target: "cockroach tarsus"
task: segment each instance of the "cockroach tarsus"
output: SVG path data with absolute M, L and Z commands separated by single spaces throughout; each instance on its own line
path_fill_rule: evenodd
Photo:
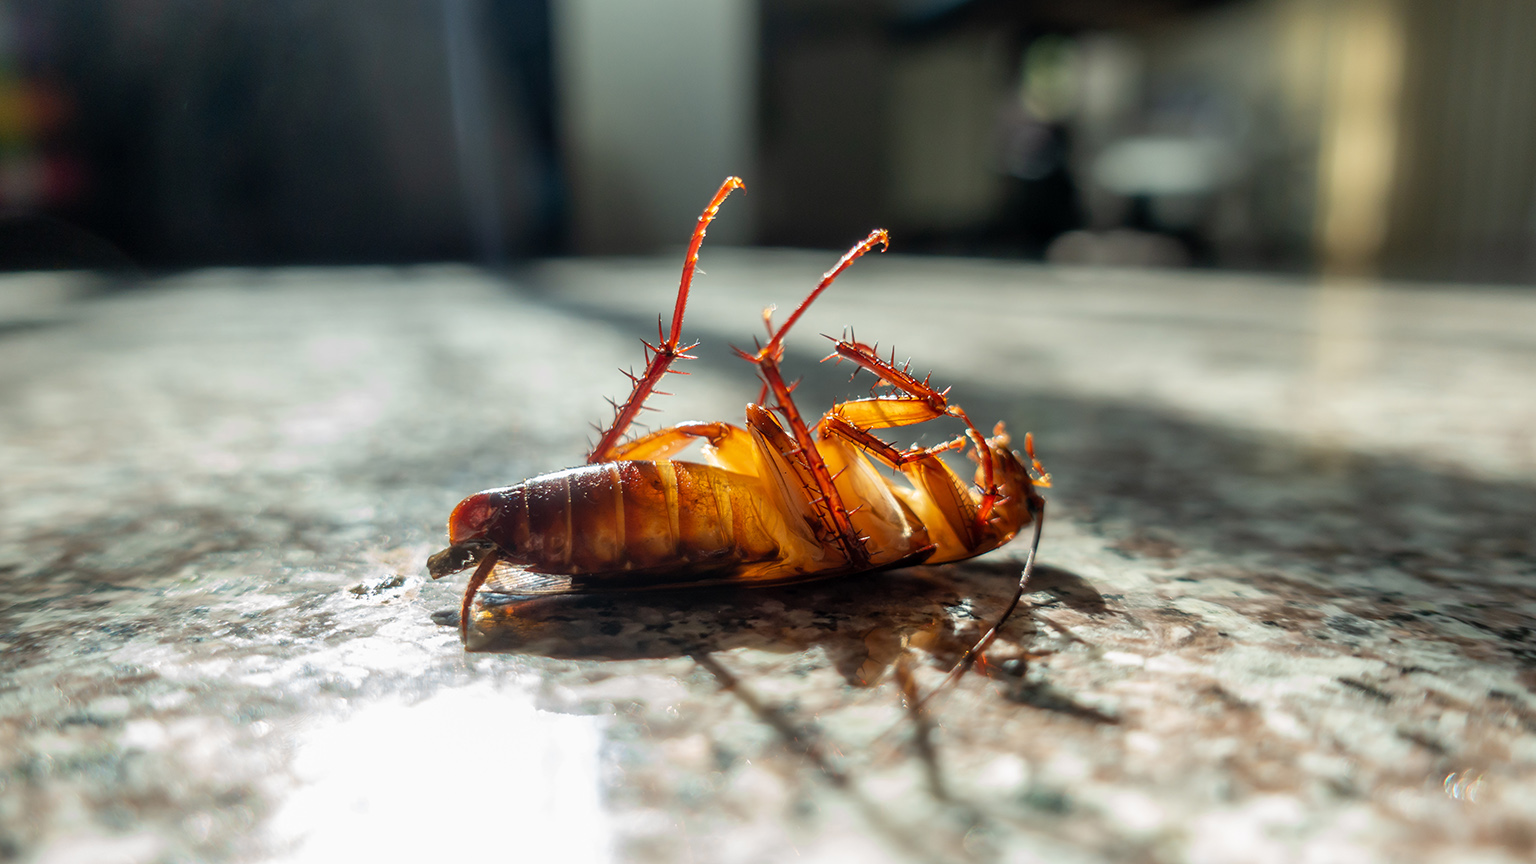
M 848 265 L 875 246 L 888 247 L 888 234 L 878 229 L 847 252 L 777 329 L 765 311 L 769 337 L 753 351 L 735 350 L 757 369 L 763 385 L 756 403 L 747 405 L 744 427 L 721 422 L 686 422 L 625 441 L 625 434 L 676 361 L 692 358 L 680 332 L 703 237 L 726 197 L 744 184 L 730 176 L 700 215 L 688 248 L 669 329 L 645 344 L 647 361 L 643 374 L 626 373 L 634 386 L 588 456 L 586 465 L 472 495 L 458 504 L 448 520 L 449 547 L 428 559 L 433 579 L 474 567 L 460 607 L 460 635 L 467 643 L 473 599 L 483 586 L 521 596 L 684 588 L 711 585 L 768 586 L 899 567 L 960 561 L 1000 547 L 1033 521 L 1035 529 L 1017 589 L 1002 616 L 958 661 L 945 683 L 958 679 L 990 644 L 1018 605 L 1034 566 L 1046 503 L 1037 490 L 1050 484 L 1025 435 L 1025 458 L 1014 451 L 1001 421 L 987 437 L 947 394 L 853 337 L 835 338 L 830 358 L 872 372 L 892 393 L 838 403 L 811 426 L 801 414 L 780 371 L 786 333 Z M 960 420 L 964 434 L 934 447 L 898 449 L 871 431 L 913 425 L 943 417 Z M 939 458 L 941 453 L 968 449 L 978 465 L 973 489 Z M 703 441 L 703 462 L 670 459 L 694 441 Z M 907 481 L 898 484 L 876 469 L 875 462 L 894 470 Z

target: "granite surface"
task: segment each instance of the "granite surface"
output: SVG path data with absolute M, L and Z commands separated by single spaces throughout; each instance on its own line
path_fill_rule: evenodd
M 1385 286 L 1198 274 L 1062 270 L 892 255 L 861 260 L 799 326 L 789 346 L 802 406 L 813 413 L 868 386 L 816 361 L 845 325 L 931 370 L 978 422 L 1031 431 L 1054 479 L 1038 581 L 979 672 L 919 713 L 903 707 L 903 687 L 926 692 L 1009 597 L 1024 552 L 1020 542 L 978 560 L 778 589 L 560 599 L 509 618 L 504 601 L 466 654 L 453 624 L 460 587 L 422 578 L 448 512 L 463 494 L 580 463 L 591 431 L 675 290 L 676 259 L 552 262 L 501 276 L 464 268 L 220 271 L 124 282 L 72 274 L 5 277 L 0 293 L 0 859 L 34 862 L 345 860 L 1216 862 L 1525 861 L 1536 847 L 1536 292 L 1455 286 Z M 835 255 L 707 250 L 687 332 L 704 343 L 658 420 L 737 419 L 758 388 L 727 348 L 761 334 L 760 307 L 796 303 Z M 891 439 L 935 444 L 955 431 L 938 427 Z

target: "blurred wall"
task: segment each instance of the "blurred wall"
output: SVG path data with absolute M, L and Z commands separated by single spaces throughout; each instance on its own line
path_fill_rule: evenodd
M 1536 5 L 1524 0 L 1231 0 L 1227 2 L 909 2 L 764 0 L 762 142 L 765 195 L 759 234 L 765 242 L 838 247 L 873 222 L 893 228 L 901 248 L 961 253 L 1040 256 L 1067 263 L 1213 266 L 1527 282 L 1536 279 L 1536 56 Z
M 748 194 L 732 201 L 729 214 L 709 229 L 712 242 L 743 243 L 753 237 L 753 207 L 756 199 L 754 129 L 757 27 L 755 3 L 743 0 L 556 0 L 554 20 L 563 132 L 571 184 L 573 248 L 582 253 L 636 252 L 685 243 L 701 210 L 725 176 L 738 175 L 746 179 Z
M 1207 105 L 1203 131 L 1186 121 L 1178 135 L 1217 133 L 1238 168 L 1216 192 L 1200 232 L 1214 244 L 1213 264 L 1241 265 L 1291 264 L 1342 274 L 1517 281 L 1536 280 L 1536 98 L 1536 4 L 1518 0 L 1445 3 L 1438 0 L 1252 0 L 1132 38 L 1135 49 L 1143 53 L 1146 83 L 1143 116 L 1172 118 L 1173 92 Z
M 1404 0 L 1394 7 L 1403 34 L 1402 97 L 1396 140 L 1399 167 L 1393 180 L 1391 217 L 1382 262 L 1388 272 L 1448 278 L 1536 281 L 1536 49 L 1536 4 L 1525 0 L 1479 0 L 1452 4 L 1435 0 Z
M 768 0 L 762 4 L 761 83 L 757 92 L 761 155 L 758 189 L 760 240 L 771 245 L 843 247 L 863 237 L 874 225 L 895 228 L 885 217 L 891 158 L 888 86 L 893 49 L 884 28 L 890 14 L 878 3 L 838 0 L 822 3 L 801 0 Z
M 712 229 L 712 241 L 844 248 L 876 224 L 891 229 L 901 250 L 1134 266 L 1184 265 L 1527 282 L 1536 279 L 1536 7 L 1528 0 L 1123 0 L 505 0 L 273 0 L 258 4 L 130 0 L 14 0 L 0 4 L 0 266 L 84 266 L 124 259 L 153 266 L 458 259 L 492 263 L 530 255 L 656 251 L 684 243 L 702 204 L 728 173 L 745 177 L 748 189 Z
M 129 261 L 152 266 L 227 263 L 394 261 L 451 258 L 494 262 L 508 254 L 546 253 L 560 249 L 562 180 L 555 140 L 547 0 L 380 0 L 363 5 L 339 0 L 270 0 L 260 3 L 190 3 L 164 0 L 20 0 L 8 7 L 19 23 L 23 42 L 53 46 L 46 59 L 26 50 L 13 52 L 9 61 L 30 65 L 30 74 L 56 82 L 74 110 L 57 135 L 83 162 L 81 192 L 74 200 L 42 210 L 115 245 Z

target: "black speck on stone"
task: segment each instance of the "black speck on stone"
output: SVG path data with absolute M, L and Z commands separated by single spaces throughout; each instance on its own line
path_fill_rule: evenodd
M 601 624 L 599 628 L 599 632 L 606 636 L 616 636 L 622 631 L 623 627 L 622 623 L 617 621 L 606 621 Z
M 1370 628 L 1353 616 L 1330 616 L 1325 623 L 1331 628 L 1348 635 L 1361 637 L 1370 635 Z
M 1365 682 L 1350 678 L 1340 677 L 1335 680 L 1353 690 L 1383 703 L 1390 703 L 1393 698 L 1391 694 Z
M 1065 814 L 1071 811 L 1072 805 L 1069 796 L 1063 792 L 1052 789 L 1033 788 L 1026 791 L 1021 797 L 1024 804 L 1033 809 L 1052 814 Z

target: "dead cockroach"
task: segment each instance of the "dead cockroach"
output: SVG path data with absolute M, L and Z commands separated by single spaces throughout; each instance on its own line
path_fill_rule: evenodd
M 1045 506 L 1036 488 L 1049 485 L 1026 435 L 1027 461 L 1011 449 L 1001 422 L 987 438 L 942 391 L 860 342 L 838 338 L 828 359 L 845 359 L 873 373 L 895 394 L 838 403 L 811 427 L 803 419 L 780 372 L 785 336 L 814 300 L 856 259 L 889 236 L 878 229 L 844 255 L 812 291 L 756 352 L 736 352 L 758 368 L 763 384 L 758 403 L 773 399 L 772 409 L 749 403 L 744 428 L 722 422 L 687 422 L 630 440 L 620 441 L 658 383 L 694 345 L 681 345 L 682 322 L 701 243 L 726 196 L 743 183 L 733 176 L 725 181 L 698 220 L 687 252 L 669 331 L 647 348 L 647 367 L 591 452 L 586 465 L 471 495 L 455 507 L 448 524 L 449 547 L 428 559 L 429 574 L 436 579 L 475 566 L 461 604 L 461 636 L 467 640 L 473 597 L 487 583 L 503 593 L 522 596 L 685 588 L 709 585 L 769 586 L 912 565 L 963 560 L 1002 546 L 1033 520 L 1033 539 L 1014 598 L 996 625 L 964 655 L 950 678 L 958 677 L 988 644 L 1019 601 L 1034 564 Z M 964 423 L 965 433 L 939 447 L 899 449 L 873 435 L 871 430 L 916 424 L 947 416 Z M 938 455 L 970 446 L 978 463 L 973 490 L 942 462 Z M 668 458 L 701 438 L 704 463 Z M 910 485 L 896 484 L 876 470 L 870 458 L 899 471 Z

